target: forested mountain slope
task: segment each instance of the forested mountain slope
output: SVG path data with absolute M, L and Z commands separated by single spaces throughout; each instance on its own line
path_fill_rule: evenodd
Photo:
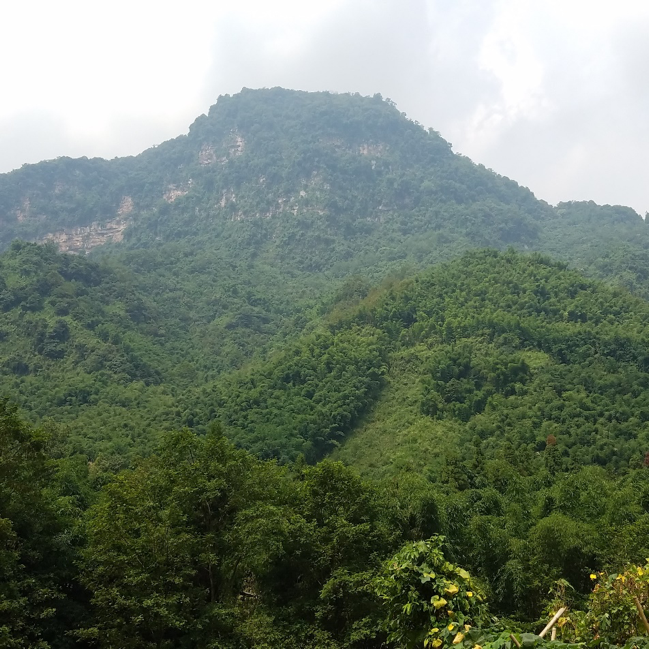
M 109 161 L 61 159 L 28 166 L 0 177 L 0 239 L 6 247 L 15 236 L 38 239 L 55 232 L 62 247 L 110 242 L 93 250 L 99 264 L 61 259 L 51 250 L 17 244 L 1 259 L 0 276 L 5 285 L 1 328 L 8 333 L 0 348 L 3 391 L 24 406 L 35 421 L 45 417 L 75 424 L 75 449 L 94 455 L 101 437 L 113 440 L 107 447 L 122 454 L 159 428 L 179 424 L 201 425 L 218 411 L 212 403 L 199 416 L 183 392 L 210 390 L 219 377 L 256 359 L 251 372 L 266 355 L 303 335 L 314 335 L 311 352 L 317 366 L 323 338 L 316 334 L 321 317 L 362 296 L 387 276 L 395 279 L 480 246 L 547 250 L 583 270 L 646 295 L 648 241 L 644 222 L 633 210 L 573 202 L 552 208 L 518 185 L 454 153 L 438 134 L 406 119 L 389 100 L 351 95 L 295 92 L 275 88 L 224 96 L 182 136 L 134 157 Z M 373 396 L 385 354 L 381 335 L 363 325 L 356 334 L 374 350 L 365 358 L 365 343 L 340 342 L 359 350 L 358 377 L 371 369 L 368 384 L 354 388 Z M 304 451 L 319 457 L 349 424 L 324 417 L 327 433 L 316 432 L 321 416 L 313 414 Z M 256 450 L 284 458 L 283 434 L 272 427 L 257 434 Z M 95 278 L 89 284 L 60 272 L 72 263 Z M 233 416 L 233 429 L 244 430 L 251 424 Z M 349 404 L 349 417 L 355 421 L 361 411 Z
M 402 241 L 426 233 L 429 239 L 418 254 L 426 256 L 435 232 L 444 246 L 455 242 L 476 246 L 535 241 L 537 222 L 552 211 L 534 198 L 529 191 L 452 153 L 449 145 L 439 135 L 406 119 L 392 104 L 377 97 L 296 92 L 274 88 L 221 97 L 216 105 L 190 127 L 189 133 L 134 157 L 109 161 L 61 159 L 28 166 L 0 177 L 0 213 L 3 225 L 2 240 L 5 245 L 14 237 L 29 238 L 119 217 L 127 221 L 126 244 L 139 246 L 209 235 L 221 250 L 223 240 L 249 255 L 264 252 L 273 259 L 279 251 L 293 267 L 316 270 L 374 251 L 371 241 L 375 236 L 398 257 Z
M 559 203 L 555 209 L 556 218 L 542 230 L 538 243 L 538 249 L 559 259 L 563 259 L 582 272 L 626 287 L 645 298 L 649 297 L 649 229 L 646 222 L 631 208 L 619 206 L 599 206 L 592 202 Z
M 604 269 L 598 262 L 603 255 L 620 256 L 620 246 L 641 255 L 649 243 L 642 218 L 627 208 L 599 207 L 591 203 L 566 203 L 553 208 L 534 198 L 530 191 L 452 152 L 449 144 L 435 132 L 407 119 L 388 99 L 276 89 L 246 90 L 235 96 L 224 96 L 183 135 L 133 157 L 110 160 L 61 158 L 0 175 L 0 245 L 6 247 L 13 238 L 39 239 L 52 234 L 63 249 L 86 250 L 111 241 L 120 248 L 153 248 L 166 251 L 170 241 L 205 265 L 204 250 L 230 264 L 251 264 L 262 270 L 271 264 L 296 274 L 324 271 L 337 277 L 354 271 L 381 276 L 391 266 L 407 263 L 423 266 L 468 248 L 514 246 L 543 250 L 588 270 L 594 265 L 605 275 L 613 272 L 629 282 L 634 269 L 609 262 Z M 183 265 L 171 254 L 170 263 L 183 272 Z M 147 263 L 159 266 L 155 255 Z
M 272 646 L 365 649 L 417 647 L 426 633 L 443 633 L 438 647 L 504 646 L 503 629 L 539 631 L 560 601 L 573 609 L 559 630 L 561 640 L 621 644 L 639 632 L 633 592 L 648 600 L 642 562 L 649 552 L 649 329 L 649 306 L 643 299 L 584 276 L 541 255 L 512 252 L 475 251 L 414 276 L 368 292 L 349 289 L 310 331 L 242 369 L 175 393 L 175 411 L 153 411 L 152 428 L 169 415 L 168 428 L 185 422 L 195 429 L 168 433 L 154 449 L 151 436 L 129 441 L 145 455 L 115 477 L 126 437 L 92 440 L 70 416 L 70 430 L 30 431 L 5 402 L 0 403 L 0 560 L 0 599 L 6 614 L 2 634 L 52 646 L 211 646 L 261 648 Z M 6 259 L 9 295 L 21 290 L 20 267 L 49 263 L 51 283 L 38 316 L 48 324 L 25 355 L 31 363 L 63 362 L 83 346 L 122 367 L 146 362 L 159 373 L 147 380 L 170 380 L 170 365 L 155 363 L 157 345 L 129 314 L 133 296 L 115 290 L 110 268 L 28 244 L 15 244 Z M 87 320 L 82 308 L 84 290 L 104 307 L 103 318 L 142 354 L 134 355 Z M 109 361 L 98 397 L 105 400 L 126 386 Z M 18 348 L 32 340 L 17 325 L 7 337 Z M 107 406 L 76 411 L 85 426 Z M 478 596 L 491 607 L 481 615 L 465 601 Z M 416 638 L 410 644 L 394 640 L 391 629 Z M 351 467 L 329 460 L 308 466 L 331 452 Z M 64 384 L 74 364 L 50 379 Z M 84 440 L 94 461 L 76 454 Z M 597 603 L 598 588 L 610 599 Z M 492 614 L 517 618 L 499 622 Z M 59 303 L 65 292 L 68 315 Z
M 624 567 L 649 557 L 649 321 L 646 224 L 630 209 L 571 202 L 552 208 L 523 188 L 455 154 L 439 135 L 407 120 L 390 102 L 380 99 L 271 89 L 224 97 L 183 136 L 132 158 L 109 161 L 59 159 L 0 176 L 0 395 L 20 405 L 22 414 L 0 399 L 0 645 L 50 647 L 95 646 L 356 649 L 415 646 L 510 649 L 509 631 L 540 630 L 540 616 L 567 602 L 576 614 L 560 623 L 560 641 L 641 647 L 634 593 L 647 605 L 647 566 Z M 90 258 L 58 253 L 56 243 L 67 249 L 94 248 Z M 43 239 L 50 233 L 54 241 L 44 246 L 12 239 Z M 491 614 L 516 616 L 508 628 Z M 576 267 L 539 255 L 544 250 Z
M 182 334 L 132 282 L 129 275 L 77 256 L 61 254 L 52 246 L 15 242 L 0 260 L 0 298 L 2 313 L 0 320 L 0 391 L 23 408 L 34 422 L 52 417 L 60 423 L 74 423 L 77 443 L 68 450 L 83 452 L 93 457 L 112 442 L 122 454 L 127 454 L 130 447 L 153 448 L 160 428 L 173 403 L 171 386 L 187 385 L 184 369 L 192 358 Z
M 645 301 L 586 278 L 544 257 L 482 252 L 468 255 L 404 282 L 384 296 L 372 309 L 363 308 L 355 318 L 381 329 L 393 342 L 383 401 L 339 454 L 371 471 L 397 469 L 401 465 L 439 475 L 439 459 L 450 453 L 463 457 L 473 455 L 476 442 L 488 457 L 508 449 L 515 462 L 533 466 L 549 443 L 561 468 L 596 464 L 620 471 L 641 465 L 649 448 L 649 382 L 649 310 Z
M 353 434 L 338 454 L 353 463 L 385 472 L 413 448 L 409 466 L 419 472 L 439 467 L 436 461 L 450 450 L 464 457 L 472 455 L 475 438 L 481 440 L 482 452 L 492 456 L 508 447 L 523 461 L 534 465 L 550 439 L 560 465 L 575 466 L 598 464 L 618 470 L 641 464 L 649 447 L 649 328 L 649 307 L 644 300 L 585 277 L 546 257 L 488 251 L 471 253 L 371 295 L 331 314 L 319 331 L 294 343 L 270 358 L 198 391 L 189 401 L 195 404 L 185 415 L 192 425 L 206 424 L 216 416 L 235 440 L 261 454 L 291 459 L 299 452 L 310 452 L 317 437 L 321 453 L 340 445 L 346 435 Z
M 328 452 L 371 478 L 402 486 L 407 492 L 431 489 L 443 502 L 444 528 L 458 557 L 490 585 L 492 601 L 512 612 L 524 602 L 532 610 L 543 600 L 554 579 L 565 578 L 577 589 L 588 590 L 590 566 L 641 560 L 647 551 L 647 454 L 649 450 L 649 306 L 644 300 L 590 279 L 542 256 L 483 251 L 471 253 L 378 292 L 331 315 L 324 331 L 289 348 L 268 361 L 218 381 L 191 397 L 188 414 L 198 430 L 215 416 L 229 437 L 257 454 L 288 462 L 303 452 L 311 461 Z

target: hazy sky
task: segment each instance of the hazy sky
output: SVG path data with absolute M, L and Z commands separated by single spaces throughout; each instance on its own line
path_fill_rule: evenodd
M 649 145 L 649 8 L 647 0 L 314 0 L 23 0 L 3 3 L 0 49 L 2 92 L 0 107 L 0 172 L 59 155 L 111 157 L 133 153 L 187 131 L 189 124 L 222 94 L 238 92 L 242 87 L 280 87 L 384 94 L 410 117 L 439 131 L 460 152 L 525 185 L 546 201 L 583 200 L 630 205 L 642 213 L 649 210 L 649 167 L 644 159 Z

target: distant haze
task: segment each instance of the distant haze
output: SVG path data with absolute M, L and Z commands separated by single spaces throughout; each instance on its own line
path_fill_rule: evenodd
M 244 87 L 270 87 L 384 94 L 411 118 L 439 131 L 461 153 L 531 188 L 537 196 L 551 202 L 592 199 L 598 202 L 629 205 L 644 214 L 649 208 L 646 153 L 649 149 L 649 39 L 649 3 L 636 1 L 568 0 L 314 0 L 310 2 L 254 0 L 94 0 L 8 0 L 3 8 L 4 33 L 0 45 L 3 88 L 0 106 L 0 172 L 61 155 L 110 157 L 133 154 L 181 133 L 222 94 L 234 94 Z

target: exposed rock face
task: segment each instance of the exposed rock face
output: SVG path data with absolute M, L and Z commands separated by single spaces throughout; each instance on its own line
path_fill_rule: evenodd
M 380 156 L 384 154 L 386 150 L 386 145 L 382 144 L 376 144 L 364 143 L 359 148 L 359 153 L 364 156 Z
M 93 223 L 87 226 L 64 230 L 46 235 L 42 241 L 54 241 L 58 246 L 60 251 L 78 254 L 84 254 L 96 247 L 108 243 L 115 243 L 123 240 L 124 232 L 129 223 L 126 219 L 119 217 L 104 223 Z
M 132 198 L 129 196 L 124 196 L 121 201 L 117 214 L 120 216 L 125 216 L 129 214 L 133 211 L 133 206 L 134 206 Z
M 203 144 L 198 154 L 198 161 L 200 165 L 205 166 L 213 164 L 217 161 L 217 148 L 220 154 L 224 152 L 226 154 L 218 158 L 218 162 L 223 165 L 227 163 L 229 159 L 240 156 L 243 152 L 245 148 L 245 142 L 243 138 L 235 128 L 224 141 L 216 147 L 211 144 Z
M 200 149 L 198 156 L 199 164 L 204 166 L 212 164 L 216 161 L 216 155 L 215 157 L 214 147 L 206 144 Z
M 228 148 L 229 154 L 231 156 L 238 156 L 242 154 L 244 150 L 245 146 L 245 141 L 237 131 L 233 131 L 233 140 L 230 144 Z
M 15 213 L 16 214 L 16 218 L 18 222 L 22 222 L 26 220 L 29 216 L 31 207 L 29 198 L 25 198 L 22 204 L 21 208 L 17 209 Z
M 228 190 L 223 192 L 221 199 L 219 203 L 220 207 L 223 208 L 230 202 L 236 202 L 236 195 L 233 190 Z
M 52 242 L 56 243 L 60 251 L 76 254 L 84 254 L 96 247 L 108 243 L 116 243 L 123 240 L 125 231 L 131 221 L 127 217 L 133 212 L 134 202 L 131 196 L 126 195 L 122 197 L 114 219 L 104 221 L 97 221 L 85 226 L 80 226 L 46 234 L 38 242 Z M 29 207 L 27 198 L 27 207 Z
M 178 198 L 187 194 L 189 191 L 193 183 L 194 182 L 190 179 L 187 184 L 179 186 L 171 184 L 167 187 L 167 191 L 163 194 L 163 198 L 166 202 L 171 203 L 175 201 Z

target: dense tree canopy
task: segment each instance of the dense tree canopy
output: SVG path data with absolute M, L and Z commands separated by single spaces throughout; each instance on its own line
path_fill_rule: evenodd
M 458 646 L 464 649 L 513 649 L 510 633 L 527 648 L 547 642 L 535 635 L 562 604 L 570 607 L 557 624 L 561 643 L 645 647 L 636 606 L 646 606 L 649 540 L 649 322 L 646 224 L 630 209 L 571 202 L 552 208 L 515 183 L 457 156 L 438 134 L 406 119 L 388 99 L 268 89 L 224 97 L 183 136 L 133 158 L 109 161 L 60 159 L 0 175 L 0 399 L 0 461 L 0 647 L 91 647 L 355 649 Z M 60 254 L 55 245 L 21 242 L 63 229 L 82 238 L 114 219 L 126 227 L 123 241 L 95 249 L 90 257 Z M 553 261 L 533 251 L 542 249 L 567 263 Z

